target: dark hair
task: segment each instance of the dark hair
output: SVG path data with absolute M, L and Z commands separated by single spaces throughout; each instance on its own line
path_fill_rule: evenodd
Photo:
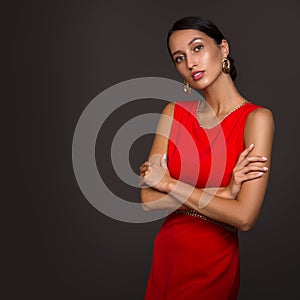
M 210 20 L 203 17 L 197 16 L 188 16 L 180 19 L 175 22 L 172 27 L 169 31 L 167 37 L 167 43 L 168 51 L 172 57 L 169 46 L 169 39 L 172 33 L 175 31 L 187 29 L 192 29 L 197 30 L 203 32 L 213 39 L 217 45 L 220 45 L 222 41 L 225 37 L 215 24 Z M 231 64 L 230 75 L 233 81 L 234 81 L 237 76 L 237 73 L 233 58 L 229 54 L 227 58 L 228 58 Z

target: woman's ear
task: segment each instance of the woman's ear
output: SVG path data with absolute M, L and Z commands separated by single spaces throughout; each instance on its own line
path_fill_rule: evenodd
M 228 40 L 223 39 L 220 45 L 220 46 L 222 53 L 223 57 L 228 57 L 229 53 L 229 45 L 227 41 Z

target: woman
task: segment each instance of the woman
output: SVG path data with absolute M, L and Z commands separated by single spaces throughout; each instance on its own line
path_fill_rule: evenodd
M 162 112 L 148 160 L 140 167 L 141 199 L 145 210 L 164 209 L 173 211 L 166 219 L 155 240 L 152 268 L 148 283 L 145 299 L 158 300 L 163 299 L 190 300 L 199 299 L 204 300 L 237 299 L 239 284 L 239 261 L 238 230 L 246 231 L 252 228 L 259 214 L 266 190 L 269 172 L 274 125 L 272 114 L 269 110 L 246 100 L 238 91 L 233 83 L 236 73 L 228 42 L 216 26 L 210 20 L 200 17 L 186 17 L 175 22 L 168 35 L 168 49 L 177 70 L 183 78 L 185 91 L 189 92 L 190 87 L 203 91 L 204 101 L 182 101 L 167 104 Z M 198 154 L 191 152 L 194 144 Z

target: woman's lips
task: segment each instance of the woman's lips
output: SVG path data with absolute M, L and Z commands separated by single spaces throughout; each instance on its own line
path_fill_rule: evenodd
M 193 80 L 197 81 L 198 80 L 202 78 L 204 74 L 204 71 L 195 71 L 197 72 L 193 72 L 192 75 Z

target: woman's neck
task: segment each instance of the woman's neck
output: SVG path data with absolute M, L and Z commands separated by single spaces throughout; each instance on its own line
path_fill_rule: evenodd
M 216 116 L 221 115 L 227 112 L 233 108 L 233 107 L 238 105 L 245 100 L 240 94 L 229 76 L 222 73 L 210 86 L 203 90 L 204 97 L 206 101 L 210 107 L 214 111 Z

